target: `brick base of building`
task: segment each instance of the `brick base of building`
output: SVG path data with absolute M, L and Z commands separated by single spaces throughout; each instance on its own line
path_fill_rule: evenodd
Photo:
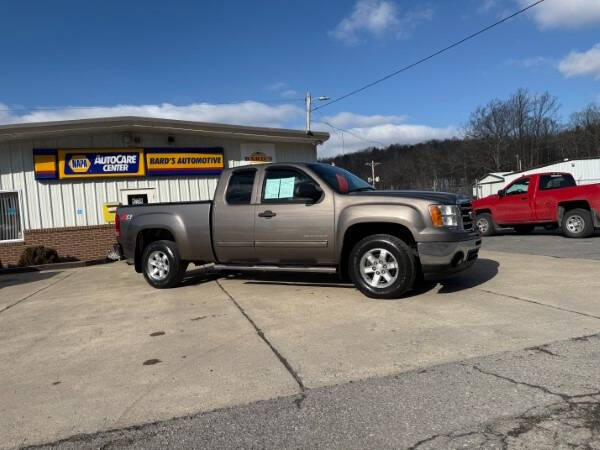
M 116 242 L 114 225 L 102 225 L 98 226 L 58 228 L 38 230 L 24 230 L 24 241 L 7 243 L 0 242 L 0 261 L 3 266 L 16 265 L 24 249 L 28 247 L 42 245 L 56 250 L 60 258 L 66 258 L 70 260 L 85 261 L 104 258 Z

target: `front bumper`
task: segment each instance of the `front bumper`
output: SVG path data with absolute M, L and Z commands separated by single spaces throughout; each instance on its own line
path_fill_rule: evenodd
M 450 274 L 459 272 L 470 267 L 476 262 L 481 244 L 481 238 L 478 236 L 467 240 L 444 242 L 420 242 L 417 244 L 418 254 L 422 268 L 424 274 Z

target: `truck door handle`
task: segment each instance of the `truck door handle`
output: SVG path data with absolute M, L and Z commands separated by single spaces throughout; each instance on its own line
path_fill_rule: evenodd
M 270 218 L 271 218 L 277 215 L 276 214 L 270 210 L 267 210 L 263 212 L 258 214 L 259 217 Z
M 527 197 L 521 197 L 522 200 L 526 200 L 529 198 Z

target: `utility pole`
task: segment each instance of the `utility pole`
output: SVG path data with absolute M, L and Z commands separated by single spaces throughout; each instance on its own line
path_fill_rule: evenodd
M 312 134 L 311 129 L 311 124 L 312 98 L 311 93 L 312 92 L 308 91 L 305 98 L 306 110 L 306 132 L 307 136 Z M 325 96 L 322 96 L 318 97 L 319 102 L 320 101 L 325 101 L 330 100 L 330 97 Z
M 375 188 L 375 183 L 379 181 L 379 177 L 375 177 L 375 167 L 381 164 L 380 162 L 376 162 L 373 160 L 369 163 L 364 164 L 371 167 L 371 171 L 372 175 L 369 179 L 368 181 L 372 183 L 373 188 Z
M 311 105 L 312 99 L 310 91 L 308 91 L 306 97 L 305 101 L 306 107 L 306 134 L 311 134 Z

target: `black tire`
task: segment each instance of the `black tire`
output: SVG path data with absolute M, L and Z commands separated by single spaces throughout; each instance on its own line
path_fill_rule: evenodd
M 529 234 L 534 231 L 535 227 L 535 225 L 517 225 L 519 226 L 514 226 L 515 231 L 520 234 Z
M 364 238 L 355 245 L 350 254 L 349 263 L 349 274 L 356 287 L 368 297 L 378 299 L 394 299 L 400 297 L 413 287 L 417 273 L 417 264 L 412 252 L 406 243 L 394 236 L 386 234 L 378 234 Z M 367 255 L 379 261 L 374 267 L 378 269 L 370 271 L 374 274 L 370 281 L 383 286 L 381 287 L 374 286 L 367 281 L 371 275 L 362 272 L 362 263 L 368 260 Z M 396 269 L 385 267 L 392 264 L 394 259 L 396 263 Z M 384 250 L 387 254 L 383 254 L 380 250 Z M 365 270 L 370 269 L 366 265 Z M 390 282 L 386 278 L 391 278 Z M 378 278 L 374 279 L 377 274 Z
M 482 236 L 491 236 L 496 234 L 496 226 L 490 213 L 479 213 L 476 217 L 476 225 L 479 231 Z
M 185 274 L 188 263 L 181 260 L 176 243 L 172 241 L 164 240 L 159 240 L 151 243 L 144 248 L 142 259 L 142 271 L 147 282 L 154 288 L 162 289 L 175 287 L 182 279 Z M 163 264 L 159 267 L 150 263 L 150 258 L 156 263 Z M 152 267 L 158 267 L 159 271 L 155 273 L 149 269 Z
M 594 232 L 594 227 L 591 215 L 589 211 L 581 208 L 575 208 L 577 209 L 572 209 L 566 212 L 563 218 L 562 224 L 562 228 L 564 235 L 570 238 L 584 238 L 589 236 Z

